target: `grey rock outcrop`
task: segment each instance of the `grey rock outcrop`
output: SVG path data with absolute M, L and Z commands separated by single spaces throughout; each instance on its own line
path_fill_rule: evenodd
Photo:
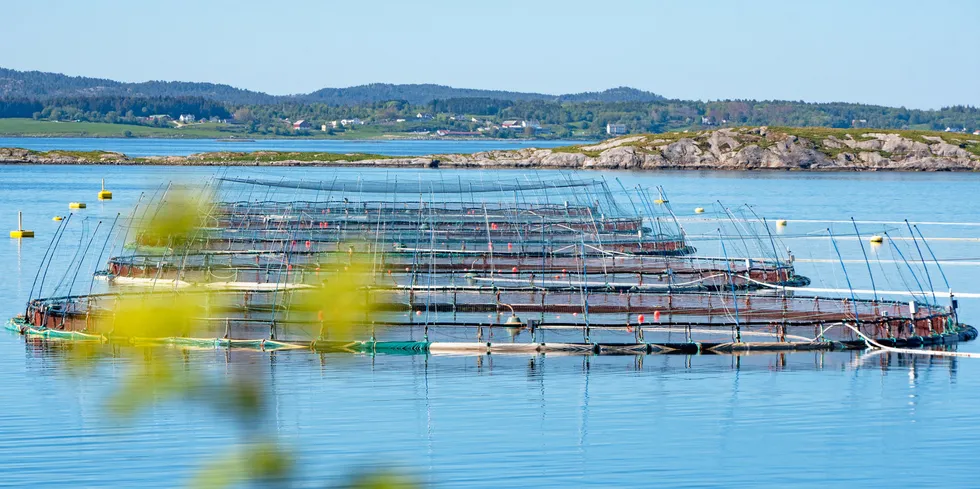
M 811 139 L 791 133 L 793 129 L 763 127 L 694 132 L 656 135 L 634 135 L 576 148 L 499 150 L 467 154 L 433 155 L 418 157 L 365 159 L 355 155 L 342 156 L 332 155 L 329 161 L 310 160 L 309 154 L 264 152 L 250 153 L 206 153 L 181 157 L 130 158 L 119 153 L 103 152 L 77 153 L 56 151 L 43 153 L 14 148 L 0 148 L 0 163 L 45 164 L 193 165 L 212 166 L 238 165 L 287 166 L 364 166 L 430 168 L 517 168 L 639 170 L 675 169 L 721 170 L 922 171 L 980 171 L 980 157 L 975 153 L 980 141 L 954 137 L 916 136 L 917 140 L 896 133 L 880 132 L 858 134 L 842 133 Z

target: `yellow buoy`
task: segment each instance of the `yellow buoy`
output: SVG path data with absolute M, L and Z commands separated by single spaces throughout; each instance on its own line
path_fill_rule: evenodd
M 694 210 L 694 212 L 699 214 L 705 212 L 704 208 L 700 207 L 696 207 Z
M 72 209 L 83 209 L 87 207 L 85 203 L 79 202 L 70 202 L 69 204 L 69 208 Z
M 54 221 L 62 221 L 63 219 L 63 217 L 61 216 L 55 216 L 51 219 Z
M 9 232 L 10 238 L 14 238 L 18 239 L 25 238 L 33 238 L 35 233 L 31 230 L 24 230 L 22 220 L 22 212 L 18 211 L 18 228 Z
M 659 205 L 662 204 L 663 204 L 667 201 L 663 199 L 657 199 L 653 201 L 655 202 L 654 203 Z
M 879 244 L 883 243 L 883 237 L 878 235 L 874 235 L 868 240 L 873 244 Z
M 787 220 L 778 220 L 776 224 L 778 225 L 776 226 L 785 226 L 788 224 Z
M 98 199 L 101 200 L 111 200 L 112 198 L 112 192 L 105 189 L 104 179 L 102 179 L 102 188 L 100 192 L 98 194 Z

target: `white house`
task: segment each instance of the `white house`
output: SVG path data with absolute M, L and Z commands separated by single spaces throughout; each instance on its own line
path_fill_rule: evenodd
M 416 118 L 418 119 L 425 120 L 429 120 L 433 118 L 432 114 L 426 113 L 417 113 Z
M 622 135 L 627 134 L 627 129 L 625 124 L 617 123 L 607 123 L 606 130 L 607 134 L 612 135 Z
M 179 116 L 179 121 L 183 123 L 191 123 L 195 122 L 196 118 L 193 114 L 183 114 Z
M 354 118 L 350 119 L 343 119 L 339 122 L 342 126 L 355 125 L 364 125 L 364 122 L 358 118 Z

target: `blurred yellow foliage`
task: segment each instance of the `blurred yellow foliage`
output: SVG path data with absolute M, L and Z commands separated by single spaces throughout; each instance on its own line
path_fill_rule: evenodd
M 132 418 L 148 405 L 168 399 L 178 399 L 200 403 L 240 422 L 243 427 L 244 442 L 224 456 L 204 465 L 191 483 L 193 487 L 220 488 L 252 482 L 268 485 L 289 480 L 294 467 L 292 454 L 278 443 L 273 436 L 256 431 L 264 411 L 265 398 L 260 382 L 229 372 L 210 377 L 178 362 L 179 353 L 170 348 L 162 348 L 159 339 L 192 336 L 201 333 L 199 321 L 215 306 L 224 307 L 228 296 L 202 287 L 175 288 L 157 287 L 151 291 L 118 295 L 98 330 L 110 337 L 130 339 L 119 350 L 131 362 L 131 373 L 107 403 L 114 415 Z M 320 285 L 291 291 L 277 291 L 275 309 L 287 315 L 296 314 L 308 325 L 310 339 L 328 336 L 333 339 L 365 339 L 367 333 L 358 327 L 369 324 L 372 311 L 370 284 L 375 283 L 371 266 L 357 260 L 352 248 L 349 254 L 332 254 L 323 267 L 315 268 Z M 202 235 L 212 204 L 202 197 L 205 192 L 186 188 L 171 188 L 158 205 L 147 210 L 138 225 L 136 240 L 139 246 L 167 248 L 162 253 L 171 257 L 203 251 L 195 248 L 203 244 Z M 382 489 L 416 487 L 408 480 L 389 473 L 366 474 L 352 481 L 351 487 Z M 80 348 L 81 358 L 95 358 L 90 350 Z
M 204 191 L 183 187 L 174 187 L 169 189 L 158 204 L 148 209 L 144 214 L 144 219 L 138 224 L 137 243 L 141 245 L 174 247 L 192 243 L 192 239 L 198 236 L 201 231 L 213 205 L 204 197 Z
M 282 447 L 273 440 L 262 440 L 239 447 L 223 457 L 209 463 L 201 470 L 191 482 L 191 487 L 202 489 L 218 489 L 228 487 L 250 481 L 264 483 L 268 485 L 278 482 L 283 483 L 288 480 L 293 468 L 293 458 L 289 451 Z
M 296 292 L 295 301 L 289 306 L 298 310 L 316 312 L 314 327 L 319 329 L 315 333 L 316 338 L 328 337 L 341 340 L 362 339 L 368 332 L 364 330 L 372 308 L 369 292 L 366 288 L 371 282 L 371 267 L 364 262 L 353 261 L 343 267 L 345 270 L 335 273 L 325 274 L 320 286 Z
M 187 336 L 193 333 L 193 319 L 201 316 L 210 291 L 166 291 L 141 294 L 128 294 L 117 297 L 112 309 L 113 315 L 108 320 L 113 324 L 101 326 L 104 331 L 111 331 L 112 336 L 130 338 L 163 338 L 179 336 Z

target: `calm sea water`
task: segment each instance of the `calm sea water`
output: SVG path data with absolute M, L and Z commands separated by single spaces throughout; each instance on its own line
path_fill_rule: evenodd
M 347 140 L 259 139 L 252 142 L 231 142 L 208 139 L 92 138 L 52 138 L 0 137 L 0 147 L 16 147 L 42 151 L 56 149 L 86 151 L 96 150 L 120 152 L 133 157 L 186 155 L 203 152 L 220 151 L 256 151 L 263 150 L 286 151 L 317 151 L 341 153 L 363 153 L 411 156 L 452 153 L 471 153 L 490 150 L 512 150 L 530 147 L 547 148 L 585 143 L 585 141 L 563 141 L 449 140 Z
M 186 369 L 216 376 L 242 370 L 268 388 L 269 427 L 297 452 L 300 487 L 321 487 L 363 467 L 396 467 L 436 487 L 703 486 L 816 486 L 865 484 L 895 487 L 976 486 L 974 463 L 980 445 L 976 409 L 980 404 L 980 360 L 860 353 L 806 353 L 718 356 L 581 357 L 577 356 L 395 356 L 359 357 L 289 353 L 198 351 L 186 354 Z M 206 408 L 179 402 L 160 402 L 130 423 L 111 418 L 104 405 L 131 367 L 127 358 L 105 358 L 83 372 L 62 351 L 31 344 L 5 331 L 0 337 L 0 475 L 0 485 L 43 487 L 170 487 L 181 484 L 203 462 L 224 453 L 240 432 L 235 422 Z M 855 287 L 867 286 L 859 249 L 849 222 L 811 222 L 859 219 L 863 234 L 886 231 L 896 235 L 906 218 L 920 224 L 955 291 L 977 293 L 980 258 L 980 174 L 851 174 L 666 172 L 656 173 L 589 173 L 631 186 L 663 184 L 677 213 L 704 253 L 716 253 L 717 199 L 728 205 L 751 204 L 761 217 L 791 220 L 777 237 L 799 257 L 798 269 L 819 284 L 840 285 L 844 277 L 825 229 L 832 226 Z M 0 222 L 13 229 L 18 208 L 38 239 L 0 243 L 0 318 L 19 313 L 55 224 L 50 217 L 67 213 L 68 201 L 87 201 L 91 206 L 75 217 L 108 218 L 131 208 L 140 194 L 174 178 L 196 182 L 215 173 L 214 168 L 0 167 Z M 309 178 L 334 173 L 307 169 L 258 170 L 248 174 Z M 961 300 L 962 321 L 980 325 L 980 300 Z M 884 247 L 872 251 L 874 267 L 892 268 L 893 253 Z M 116 199 L 102 204 L 94 198 L 103 177 Z M 878 288 L 904 289 L 899 272 Z M 969 343 L 960 351 L 980 351 L 980 343 Z M 695 206 L 707 207 L 708 214 L 693 215 Z M 489 179 L 517 172 L 482 174 Z M 897 241 L 904 253 L 912 243 Z

